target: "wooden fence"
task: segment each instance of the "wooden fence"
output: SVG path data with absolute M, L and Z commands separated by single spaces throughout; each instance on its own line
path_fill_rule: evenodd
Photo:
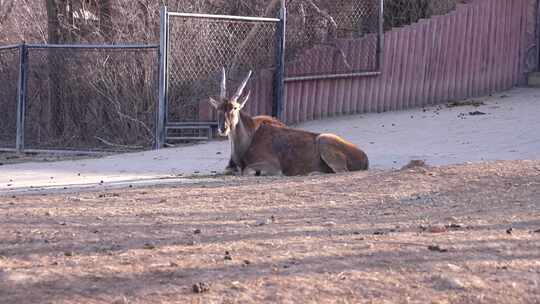
M 386 32 L 384 36 L 384 57 L 380 76 L 286 82 L 283 121 L 290 124 L 337 115 L 390 111 L 435 104 L 477 96 L 481 96 L 511 88 L 523 82 L 524 74 L 531 67 L 530 58 L 535 62 L 537 47 L 534 37 L 536 33 L 536 0 L 476 0 L 468 4 L 458 5 L 457 9 L 446 15 L 434 17 L 411 25 Z M 271 89 L 261 83 L 269 83 L 265 76 L 255 84 L 256 91 L 248 110 L 254 114 L 269 113 L 271 100 Z M 361 52 L 370 51 L 362 47 L 362 40 L 348 40 L 339 42 L 360 58 L 367 57 Z M 310 52 L 310 64 L 332 58 L 332 53 Z M 295 69 L 294 62 L 286 68 Z

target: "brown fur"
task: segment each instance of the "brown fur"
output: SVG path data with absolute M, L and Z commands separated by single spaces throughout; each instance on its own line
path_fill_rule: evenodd
M 351 143 L 333 134 L 321 134 L 264 124 L 255 131 L 249 148 L 244 155 L 239 165 L 243 173 L 253 171 L 268 175 L 283 174 L 288 176 L 303 175 L 315 172 L 334 173 L 362 170 L 367 170 L 369 166 L 367 155 Z M 242 117 L 241 123 L 249 125 L 249 117 Z
M 260 126 L 266 124 L 271 125 L 277 127 L 287 127 L 284 123 L 273 117 L 264 115 L 252 117 L 251 121 L 253 124 L 249 127 L 255 132 L 258 130 Z M 228 164 L 225 170 L 230 173 L 237 172 L 239 168 L 235 161 L 235 160 L 239 160 L 243 158 L 243 154 L 240 150 L 236 150 L 232 147 L 237 147 L 241 144 L 237 142 L 235 143 L 231 143 L 231 156 Z M 229 140 L 234 140 L 231 136 Z M 241 113 L 241 115 L 247 115 L 242 113 Z

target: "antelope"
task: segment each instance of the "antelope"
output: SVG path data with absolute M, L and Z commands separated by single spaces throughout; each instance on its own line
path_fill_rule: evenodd
M 231 155 L 227 166 L 223 174 L 229 175 L 237 173 L 239 168 L 237 164 L 239 164 L 250 143 L 249 139 L 258 128 L 264 124 L 269 124 L 278 127 L 287 127 L 284 123 L 270 116 L 263 115 L 257 116 L 251 118 L 251 124 L 249 130 L 245 128 L 240 128 L 237 132 L 236 123 L 234 127 L 230 122 L 233 117 L 225 113 L 231 113 L 235 109 L 242 109 L 250 95 L 250 92 L 243 98 L 241 104 L 237 102 L 243 93 L 251 75 L 251 70 L 246 78 L 241 84 L 232 98 L 228 99 L 227 96 L 226 73 L 225 68 L 223 68 L 220 89 L 220 101 L 210 98 L 211 105 L 216 108 L 218 116 L 218 132 L 220 136 L 228 137 L 231 147 Z M 238 115 L 248 115 L 240 111 Z
M 210 102 L 218 111 L 218 130 L 221 135 L 229 137 L 234 151 L 232 159 L 239 168 L 242 175 L 254 172 L 258 175 L 283 175 L 290 176 L 317 173 L 338 173 L 368 169 L 369 165 L 367 154 L 353 144 L 333 134 L 319 134 L 275 125 L 271 123 L 263 123 L 258 125 L 253 117 L 241 111 L 250 97 L 250 91 L 242 98 L 243 91 L 251 76 L 251 70 L 232 98 L 223 97 L 224 86 L 222 81 L 222 89 L 221 102 L 210 98 Z

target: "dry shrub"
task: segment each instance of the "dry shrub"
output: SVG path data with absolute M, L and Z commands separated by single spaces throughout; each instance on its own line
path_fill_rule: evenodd
M 425 19 L 435 15 L 443 15 L 455 9 L 456 4 L 470 2 L 470 0 L 385 0 L 385 6 L 384 21 L 385 29 L 390 29 L 394 27 L 399 27 L 417 22 L 421 19 Z
M 94 49 L 29 49 L 29 69 L 26 117 L 26 146 L 30 148 L 63 148 L 94 149 L 147 148 L 152 146 L 154 133 L 155 106 L 157 98 L 157 67 L 154 63 L 157 59 L 156 49 L 142 50 Z

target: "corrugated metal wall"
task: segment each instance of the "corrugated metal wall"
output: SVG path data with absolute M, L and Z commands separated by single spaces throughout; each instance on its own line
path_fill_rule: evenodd
M 396 110 L 433 104 L 483 95 L 513 87 L 519 83 L 526 68 L 525 60 L 528 50 L 527 30 L 535 16 L 530 13 L 532 0 L 477 0 L 469 4 L 458 6 L 456 10 L 447 15 L 431 18 L 406 27 L 394 29 L 385 33 L 384 58 L 381 76 L 287 82 L 285 90 L 284 121 L 289 124 L 336 115 Z M 260 97 L 252 99 L 251 113 L 269 113 L 269 100 L 264 97 L 272 90 L 268 88 L 263 90 Z M 368 48 L 362 48 L 361 40 L 342 41 L 357 52 L 358 58 L 365 58 L 363 52 Z M 328 60 L 333 57 L 318 50 L 319 60 Z

